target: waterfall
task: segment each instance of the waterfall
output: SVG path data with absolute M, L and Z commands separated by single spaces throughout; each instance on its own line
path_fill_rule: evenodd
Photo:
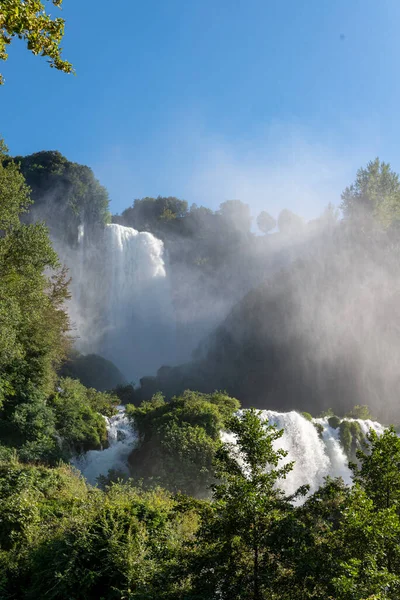
M 171 297 L 165 263 L 163 242 L 148 232 L 139 232 L 134 229 L 111 223 L 89 240 L 82 226 L 79 231 L 77 249 L 60 248 L 59 253 L 70 269 L 72 277 L 70 312 L 77 336 L 76 347 L 83 353 L 97 353 L 114 362 L 129 380 L 137 379 L 144 375 L 154 374 L 162 364 L 175 364 L 175 331 Z
M 105 417 L 107 428 L 109 447 L 104 450 L 91 450 L 71 461 L 74 466 L 79 469 L 87 481 L 92 485 L 96 485 L 98 476 L 106 476 L 110 469 L 126 474 L 129 474 L 127 460 L 137 441 L 137 437 L 131 426 L 128 418 L 125 414 L 125 408 L 119 405 L 117 415 L 109 418 Z
M 288 454 L 280 463 L 280 467 L 293 461 L 294 467 L 284 480 L 279 480 L 279 486 L 287 495 L 291 495 L 301 486 L 306 484 L 310 485 L 310 493 L 315 492 L 324 482 L 325 477 L 342 477 L 346 484 L 351 484 L 351 474 L 348 464 L 349 460 L 341 446 L 339 428 L 334 428 L 329 425 L 328 418 L 318 418 L 310 421 L 294 410 L 286 413 L 264 410 L 260 412 L 262 419 L 283 430 L 283 435 L 274 442 L 275 449 L 284 449 Z M 98 475 L 106 475 L 110 469 L 128 474 L 128 457 L 137 442 L 137 436 L 125 414 L 125 407 L 119 406 L 117 415 L 108 419 L 106 416 L 109 446 L 106 450 L 91 451 L 71 461 L 82 473 L 89 483 L 95 485 Z M 344 419 L 350 421 L 356 421 L 365 436 L 371 428 L 380 436 L 385 428 L 379 423 L 370 420 Z M 235 444 L 235 438 L 231 433 L 221 432 L 222 441 Z M 315 425 L 319 425 L 320 433 Z
M 284 449 L 288 454 L 280 463 L 280 467 L 292 461 L 295 463 L 293 469 L 284 480 L 279 480 L 279 486 L 287 495 L 291 495 L 301 486 L 306 484 L 310 485 L 310 493 L 314 492 L 323 484 L 325 476 L 342 477 L 346 484 L 351 484 L 351 474 L 348 464 L 349 460 L 341 445 L 339 428 L 335 429 L 329 425 L 327 418 L 314 419 L 310 421 L 295 411 L 284 413 L 266 410 L 260 411 L 262 419 L 284 430 L 282 437 L 274 442 L 275 449 Z M 385 428 L 379 423 L 370 420 L 344 419 L 345 420 L 358 422 L 364 435 L 366 435 L 371 427 L 381 436 Z M 225 432 L 221 435 L 223 440 L 234 443 L 235 439 L 233 435 Z M 321 435 L 315 425 L 323 426 Z
M 322 432 L 322 441 L 324 445 L 324 449 L 329 459 L 329 467 L 328 472 L 324 474 L 324 476 L 329 475 L 332 477 L 341 477 L 347 485 L 351 483 L 351 472 L 348 466 L 348 458 L 340 443 L 340 432 L 339 428 L 334 428 L 329 425 L 328 418 L 321 418 L 319 419 L 313 419 L 313 423 L 321 425 L 323 429 Z

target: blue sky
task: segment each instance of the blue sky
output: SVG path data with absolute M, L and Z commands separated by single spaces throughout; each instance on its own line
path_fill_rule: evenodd
M 0 90 L 2 120 L 0 131 L 13 154 L 25 154 L 44 149 L 58 149 L 71 160 L 88 164 L 110 192 L 113 212 L 120 212 L 136 198 L 148 195 L 174 195 L 215 208 L 225 199 L 238 198 L 251 204 L 255 215 L 262 208 L 276 215 L 281 208 L 288 207 L 309 219 L 318 214 L 329 201 L 339 202 L 341 189 L 354 179 L 356 168 L 378 155 L 400 172 L 400 74 L 400 0 L 189 0 L 153 0 L 109 3 L 104 0 L 64 0 L 63 17 L 67 20 L 63 55 L 76 66 L 76 78 L 49 69 L 44 60 L 29 55 L 18 40 L 10 48 L 10 60 L 0 66 L 7 82 Z

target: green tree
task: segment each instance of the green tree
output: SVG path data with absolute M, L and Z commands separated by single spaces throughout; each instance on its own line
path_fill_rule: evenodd
M 341 525 L 343 516 L 349 505 L 349 489 L 340 478 L 335 480 L 328 478 L 322 486 L 302 504 L 283 514 L 283 518 L 272 523 L 269 535 L 271 556 L 276 557 L 273 576 L 271 580 L 271 598 L 279 600 L 303 600 L 314 598 L 337 598 L 334 594 L 333 578 L 339 575 L 343 551 L 340 540 L 335 536 Z
M 298 507 L 277 524 L 271 534 L 273 554 L 278 557 L 278 565 L 271 590 L 275 594 L 270 597 L 282 600 L 303 600 L 319 598 L 331 598 L 337 600 L 359 600 L 374 599 L 396 600 L 399 596 L 399 578 L 397 573 L 387 568 L 387 553 L 389 548 L 398 546 L 399 534 L 399 520 L 392 509 L 377 511 L 363 489 L 357 484 L 351 488 L 344 485 L 341 479 L 333 480 L 328 478 L 324 485 L 309 498 L 304 505 Z
M 67 458 L 74 452 L 80 452 L 92 449 L 98 449 L 107 444 L 107 437 L 106 424 L 103 416 L 113 416 L 118 401 L 115 396 L 89 388 L 84 387 L 79 381 L 68 378 L 62 378 L 59 382 L 58 391 L 50 397 L 48 403 L 53 411 L 57 432 L 61 437 L 64 451 Z
M 188 213 L 188 205 L 186 201 L 173 197 L 166 197 L 158 196 L 157 198 L 147 197 L 140 199 L 136 199 L 131 207 L 123 211 L 121 216 L 116 219 L 125 225 L 132 227 L 141 231 L 149 231 L 156 234 L 170 229 L 171 227 L 176 228 L 180 222 Z
M 60 267 L 57 256 L 53 249 L 45 226 L 40 223 L 30 225 L 22 224 L 19 217 L 30 205 L 29 190 L 17 164 L 7 158 L 4 143 L 1 148 L 0 167 L 0 347 L 0 432 L 3 444 L 19 447 L 26 459 L 38 460 L 42 451 L 44 456 L 49 456 L 55 447 L 54 430 L 54 420 L 46 404 L 46 398 L 53 390 L 57 376 L 56 371 L 68 348 L 69 343 L 67 335 L 69 323 L 64 303 L 68 296 L 68 279 L 65 271 Z
M 24 220 L 44 220 L 51 231 L 52 235 L 71 244 L 76 243 L 78 236 L 78 228 L 81 224 L 90 229 L 96 226 L 102 226 L 110 221 L 108 192 L 98 181 L 89 167 L 68 161 L 59 151 L 42 151 L 23 157 L 18 155 L 13 161 L 20 164 L 20 169 L 31 189 L 31 197 L 33 204 L 31 214 Z
M 360 466 L 353 464 L 351 466 L 354 476 L 354 481 L 360 484 L 374 504 L 377 509 L 387 509 L 395 506 L 400 516 L 400 439 L 392 425 L 380 436 L 372 428 L 367 435 L 369 444 L 368 449 L 357 451 L 357 456 Z
M 6 61 L 8 57 L 7 48 L 15 37 L 26 41 L 28 49 L 35 55 L 40 55 L 48 58 L 49 66 L 70 74 L 73 70 L 72 65 L 61 57 L 62 50 L 60 46 L 64 33 L 65 20 L 59 17 L 54 19 L 46 12 L 44 3 L 38 0 L 1 0 L 0 5 L 0 60 Z M 50 0 L 54 6 L 61 8 L 62 0 Z M 0 74 L 0 84 L 5 83 L 3 78 Z
M 270 550 L 270 532 L 273 525 L 294 509 L 290 501 L 306 492 L 306 487 L 301 488 L 290 499 L 279 489 L 279 480 L 284 479 L 293 467 L 293 462 L 279 467 L 279 462 L 287 455 L 285 451 L 275 449 L 274 444 L 284 432 L 262 420 L 259 411 L 252 409 L 233 417 L 228 424 L 229 430 L 236 438 L 235 446 L 225 443 L 217 453 L 216 462 L 216 476 L 220 482 L 213 486 L 213 502 L 204 508 L 201 526 L 197 535 L 198 552 L 193 561 L 193 575 L 194 597 L 208 598 L 260 600 L 271 597 L 271 580 L 275 571 L 274 557 Z
M 382 162 L 378 158 L 368 163 L 366 167 L 358 170 L 355 183 L 343 190 L 341 208 L 346 219 L 358 222 L 376 221 L 385 227 L 389 227 L 399 221 L 400 217 L 400 182 L 398 174 L 393 171 L 389 163 Z
M 144 478 L 146 483 L 157 482 L 172 491 L 186 493 L 196 496 L 205 496 L 211 483 L 214 479 L 213 459 L 220 443 L 220 432 L 235 410 L 239 408 L 239 402 L 223 393 L 203 394 L 186 390 L 180 397 L 174 397 L 168 404 L 160 393 L 154 395 L 151 401 L 141 403 L 139 407 L 127 406 L 127 413 L 132 419 L 139 434 L 140 444 L 132 453 L 130 461 L 132 475 L 138 479 Z
M 0 160 L 0 221 L 2 234 L 0 240 L 0 337 L 5 336 L 0 349 L 0 368 L 2 368 L 2 381 L 14 382 L 16 393 L 19 383 L 29 380 L 38 384 L 42 389 L 50 391 L 55 377 L 54 367 L 58 364 L 64 354 L 66 347 L 65 333 L 68 329 L 68 317 L 62 305 L 68 296 L 68 282 L 65 270 L 60 269 L 58 258 L 51 245 L 47 230 L 42 224 L 26 225 L 20 223 L 19 216 L 25 212 L 30 204 L 29 191 L 17 164 L 11 161 Z M 6 158 L 4 145 L 2 159 Z
M 269 233 L 272 230 L 276 227 L 277 223 L 275 219 L 267 212 L 263 211 L 258 215 L 257 220 L 257 225 L 260 230 L 265 234 Z
M 372 419 L 372 416 L 369 407 L 366 405 L 355 405 L 350 411 L 345 414 L 345 418 L 351 418 L 364 420 L 368 420 Z
M 374 503 L 360 486 L 355 485 L 349 494 L 349 503 L 347 509 L 343 511 L 341 526 L 334 534 L 336 541 L 336 547 L 340 549 L 341 559 L 336 572 L 332 579 L 334 591 L 332 596 L 338 600 L 362 600 L 372 598 L 387 600 L 398 600 L 400 592 L 400 566 L 399 557 L 400 521 L 394 507 L 388 509 L 376 510 Z
M 288 593 L 282 597 L 292 600 L 321 597 L 339 600 L 364 600 L 368 598 L 395 600 L 399 597 L 400 585 L 400 525 L 399 510 L 400 478 L 399 473 L 400 441 L 391 427 L 380 437 L 372 429 L 368 435 L 369 447 L 365 450 L 358 450 L 357 455 L 360 465 L 352 465 L 354 487 L 346 487 L 341 480 L 328 480 L 304 505 L 296 510 L 296 518 L 289 523 L 284 521 L 276 533 L 276 551 L 280 553 L 284 568 L 279 582 L 282 590 L 286 587 Z
M 356 600 L 373 597 L 391 600 L 396 600 L 400 593 L 400 441 L 393 427 L 389 427 L 380 437 L 372 428 L 367 437 L 369 444 L 366 450 L 357 451 L 358 465 L 352 464 L 354 486 L 351 492 L 349 508 L 343 513 L 342 527 L 336 532 L 341 541 L 342 555 L 342 562 L 334 583 L 339 600 Z

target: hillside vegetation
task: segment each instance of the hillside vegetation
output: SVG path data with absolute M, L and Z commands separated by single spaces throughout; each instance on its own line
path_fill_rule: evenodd
M 31 205 L 29 190 L 19 165 L 2 146 L 0 173 L 0 599 L 107 600 L 303 600 L 319 598 L 341 600 L 397 600 L 400 594 L 400 441 L 393 426 L 380 437 L 371 429 L 366 440 L 354 418 L 369 418 L 366 407 L 357 405 L 344 421 L 337 416 L 362 397 L 370 399 L 373 412 L 396 414 L 397 368 L 396 340 L 397 308 L 398 179 L 387 166 L 376 161 L 360 172 L 356 184 L 343 194 L 344 219 L 340 224 L 330 210 L 322 233 L 308 237 L 312 229 L 285 212 L 280 220 L 279 244 L 297 228 L 303 255 L 242 298 L 216 332 L 201 344 L 192 362 L 182 367 L 161 367 L 157 378 L 144 378 L 139 388 L 120 380 L 115 368 L 98 357 L 74 354 L 65 303 L 68 298 L 68 277 L 51 244 L 47 227 L 26 212 Z M 240 412 L 237 397 L 249 404 L 269 403 L 271 407 L 321 408 L 332 404 L 335 411 L 326 413 L 352 463 L 352 487 L 330 477 L 311 495 L 306 484 L 288 496 L 281 489 L 294 464 L 282 462 L 288 453 L 278 448 L 283 432 L 262 419 L 255 409 Z M 138 445 L 129 456 L 130 478 L 111 471 L 93 488 L 66 462 L 84 452 L 107 447 L 106 417 L 113 417 L 120 402 L 127 404 L 126 411 L 138 435 Z M 268 245 L 272 222 L 266 215 L 259 219 L 264 235 L 261 242 L 250 230 L 241 203 L 208 215 L 228 239 L 230 232 L 248 260 L 255 247 Z M 75 173 L 68 193 L 53 197 L 64 206 L 68 243 L 75 244 L 74 227 L 84 216 L 89 197 L 74 195 L 81 176 L 88 176 L 97 192 L 89 172 L 69 167 L 59 156 L 62 175 Z M 188 212 L 174 216 L 174 202 L 168 203 L 156 218 L 167 245 L 170 229 L 183 227 Z M 94 227 L 104 227 L 107 205 L 104 194 L 95 212 Z M 210 259 L 224 263 L 218 244 L 205 261 L 198 261 L 198 273 L 205 274 Z M 243 231 L 234 227 L 225 210 L 240 210 Z M 113 392 L 88 387 L 96 376 L 96 386 L 117 385 Z M 223 430 L 236 440 L 235 446 L 221 440 Z M 192 266 L 193 256 L 181 259 Z M 167 390 L 167 401 L 157 390 Z

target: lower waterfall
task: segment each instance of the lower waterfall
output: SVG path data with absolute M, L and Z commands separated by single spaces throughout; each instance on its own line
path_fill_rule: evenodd
M 310 485 L 310 493 L 314 492 L 323 484 L 325 476 L 342 477 L 346 485 L 351 483 L 351 473 L 348 467 L 349 460 L 340 442 L 339 429 L 335 429 L 329 425 L 328 418 L 321 418 L 310 421 L 296 411 L 284 413 L 266 410 L 261 410 L 261 418 L 284 430 L 283 436 L 274 442 L 275 449 L 283 448 L 289 454 L 278 464 L 282 466 L 294 460 L 293 470 L 287 475 L 286 479 L 280 480 L 278 485 L 287 495 L 291 495 L 301 486 L 306 484 Z M 379 423 L 370 420 L 344 419 L 350 421 L 357 421 L 365 436 L 372 427 L 380 436 L 385 428 Z M 223 440 L 233 443 L 235 442 L 234 436 L 225 432 L 221 435 Z M 315 425 L 320 425 L 322 429 L 321 436 Z
M 87 481 L 92 485 L 96 485 L 98 476 L 107 476 L 110 469 L 124 474 L 128 474 L 128 457 L 137 442 L 137 436 L 132 428 L 123 406 L 119 406 L 117 415 L 109 418 L 104 417 L 107 423 L 108 442 L 110 446 L 103 450 L 91 450 L 71 461 L 74 466 L 79 469 Z
M 310 493 L 314 492 L 323 484 L 325 476 L 342 477 L 346 484 L 351 484 L 351 473 L 348 467 L 349 460 L 340 442 L 339 430 L 330 426 L 327 418 L 317 418 L 310 421 L 297 412 L 293 411 L 285 413 L 263 410 L 260 417 L 284 431 L 283 436 L 274 442 L 275 448 L 283 448 L 289 454 L 279 463 L 282 465 L 294 461 L 294 467 L 285 480 L 279 480 L 279 486 L 287 495 L 291 495 L 301 486 L 306 484 L 310 485 Z M 106 450 L 90 451 L 71 462 L 80 470 L 89 483 L 95 485 L 98 476 L 107 474 L 110 469 L 128 474 L 128 457 L 138 441 L 137 435 L 125 414 L 125 407 L 119 406 L 117 415 L 107 419 L 109 446 Z M 384 431 L 385 427 L 376 421 L 355 419 L 343 419 L 347 421 L 356 421 L 365 436 L 371 428 L 380 436 Z M 234 435 L 226 432 L 221 432 L 222 441 L 235 443 Z M 320 434 L 316 425 L 320 426 Z

